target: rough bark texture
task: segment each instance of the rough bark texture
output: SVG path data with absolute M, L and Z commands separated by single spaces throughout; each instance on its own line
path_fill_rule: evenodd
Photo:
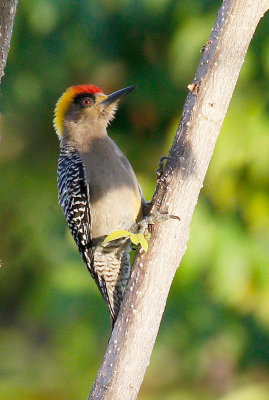
M 188 86 L 190 91 L 187 97 L 182 116 L 164 173 L 158 182 L 156 191 L 153 197 L 153 210 L 159 209 L 168 210 L 170 214 L 179 216 L 182 221 L 170 220 L 156 225 L 146 253 L 137 255 L 120 314 L 114 329 L 103 361 L 92 389 L 89 399 L 131 400 L 136 399 L 146 368 L 149 364 L 151 354 L 158 330 L 172 280 L 182 257 L 185 253 L 191 219 L 216 141 L 232 95 L 246 52 L 259 20 L 269 7 L 269 0 L 225 0 L 219 12 L 211 35 L 203 50 L 201 60 L 192 84 Z
M 0 0 L 0 83 L 3 76 L 9 50 L 15 14 L 16 14 L 17 0 Z

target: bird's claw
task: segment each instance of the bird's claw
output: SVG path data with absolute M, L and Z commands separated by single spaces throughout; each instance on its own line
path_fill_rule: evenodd
M 153 227 L 155 223 L 170 219 L 175 219 L 180 220 L 180 218 L 176 216 L 168 214 L 168 212 L 164 211 L 156 211 L 156 212 L 144 218 L 140 221 L 134 225 L 130 231 L 124 230 L 120 230 L 114 231 L 107 236 L 106 237 L 102 244 L 103 246 L 112 241 L 122 239 L 122 238 L 129 239 L 133 245 L 140 245 L 145 252 L 148 250 L 148 244 L 147 240 L 151 237 L 151 232 L 153 231 Z
M 159 210 L 147 216 L 140 221 L 133 227 L 132 231 L 136 231 L 140 233 L 145 234 L 146 231 L 152 232 L 153 228 L 153 227 L 156 223 L 164 221 L 170 219 L 175 219 L 180 221 L 180 217 L 172 215 L 165 211 L 161 211 Z

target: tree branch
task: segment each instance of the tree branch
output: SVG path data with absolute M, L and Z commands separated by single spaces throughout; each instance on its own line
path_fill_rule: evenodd
M 246 52 L 259 20 L 269 7 L 269 0 L 224 0 L 209 39 L 204 48 L 200 63 L 192 84 L 188 86 L 190 91 L 187 97 L 180 122 L 164 173 L 158 181 L 153 200 L 153 212 L 157 209 L 168 210 L 170 214 L 179 216 L 182 221 L 170 220 L 157 224 L 149 244 L 149 251 L 137 255 L 119 316 L 114 328 L 105 356 L 92 389 L 89 399 L 132 400 L 136 398 L 146 370 L 157 334 L 172 280 L 186 249 L 191 219 L 216 141 L 226 113 Z
M 15 14 L 16 14 L 17 0 L 1 0 L 0 5 L 0 83 L 3 76 L 9 50 Z

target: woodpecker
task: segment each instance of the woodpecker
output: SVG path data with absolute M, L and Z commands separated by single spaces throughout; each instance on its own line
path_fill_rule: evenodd
M 129 230 L 142 218 L 146 205 L 143 195 L 135 174 L 130 163 L 113 140 L 107 135 L 107 127 L 114 117 L 119 100 L 132 91 L 136 87 L 130 86 L 107 96 L 98 86 L 85 84 L 69 87 L 57 101 L 54 116 L 54 126 L 60 141 L 60 151 L 57 180 L 58 184 L 58 199 L 81 256 L 109 308 L 113 326 L 116 320 L 127 282 L 130 275 L 130 263 L 129 258 L 130 240 L 124 238 L 112 241 L 104 245 L 104 238 L 115 230 Z

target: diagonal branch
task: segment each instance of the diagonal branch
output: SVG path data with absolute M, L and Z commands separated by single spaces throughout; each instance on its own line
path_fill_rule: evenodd
M 0 83 L 3 76 L 9 50 L 15 14 L 16 14 L 17 0 L 1 0 L 0 5 Z
M 190 91 L 187 97 L 182 116 L 164 173 L 157 183 L 157 187 L 153 199 L 153 211 L 157 209 L 168 210 L 170 214 L 179 216 L 182 221 L 170 220 L 156 225 L 149 246 L 149 251 L 137 255 L 122 307 L 114 329 L 103 361 L 92 389 L 89 399 L 132 400 L 136 398 L 146 370 L 157 334 L 172 280 L 182 257 L 185 253 L 191 219 L 216 141 L 226 113 L 247 49 L 260 19 L 269 7 L 269 0 L 224 0 L 209 39 L 204 48 L 200 63 L 192 84 L 188 86 Z

